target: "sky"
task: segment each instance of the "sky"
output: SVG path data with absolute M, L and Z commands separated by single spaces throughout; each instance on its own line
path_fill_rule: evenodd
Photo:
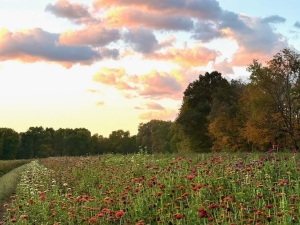
M 270 59 L 281 50 L 287 47 L 300 51 L 300 31 L 299 0 L 272 1 L 268 0 L 146 0 L 32 0 L 0 0 L 0 127 L 7 127 L 19 132 L 25 132 L 29 127 L 36 126 L 51 127 L 55 129 L 64 128 L 87 128 L 91 133 L 107 136 L 113 131 L 121 129 L 135 136 L 140 123 L 146 123 L 152 119 L 169 120 L 174 121 L 182 102 L 183 93 L 188 84 L 207 72 L 218 71 L 227 79 L 241 79 L 246 81 L 249 75 L 245 68 L 256 58 L 262 63 Z

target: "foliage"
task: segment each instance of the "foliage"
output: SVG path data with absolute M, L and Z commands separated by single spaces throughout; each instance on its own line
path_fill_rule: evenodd
M 191 144 L 194 151 L 209 151 L 212 146 L 212 142 L 208 129 L 209 124 L 208 117 L 210 113 L 213 100 L 215 95 L 223 94 L 224 87 L 228 86 L 228 81 L 224 78 L 216 71 L 204 75 L 199 75 L 199 79 L 189 84 L 187 88 L 184 93 L 183 102 L 178 115 L 176 122 L 180 125 L 183 132 L 188 139 Z
M 151 120 L 151 121 L 147 123 L 143 123 L 139 124 L 137 138 L 136 136 L 137 141 L 137 145 L 141 148 L 147 148 L 147 152 L 152 154 L 153 153 L 163 153 L 174 152 L 174 148 L 172 148 L 171 143 L 172 134 L 171 131 L 171 127 L 173 123 L 170 121 L 155 120 Z
M 12 129 L 8 128 L 0 128 L 0 159 L 4 160 L 13 159 L 16 157 L 19 145 L 19 136 L 17 132 Z
M 300 106 L 299 102 L 300 96 L 300 55 L 290 49 L 285 49 L 275 55 L 272 60 L 268 61 L 265 67 L 255 59 L 249 66 L 248 69 L 251 73 L 250 80 L 251 87 L 255 92 L 250 94 L 250 98 L 252 98 L 251 104 L 257 104 L 256 110 L 262 109 L 263 102 L 267 103 L 264 108 L 264 116 L 257 118 L 260 122 L 253 127 L 267 132 L 272 142 L 281 143 L 290 148 L 295 149 L 299 149 L 300 111 Z
M 240 81 L 233 80 L 229 83 L 225 83 L 225 85 L 218 89 L 218 91 L 213 94 L 213 98 L 211 106 L 211 111 L 209 115 L 208 114 L 209 128 L 208 126 L 209 133 L 213 141 L 212 151 L 219 151 L 223 150 L 230 151 L 243 151 L 247 150 L 246 141 L 241 134 L 241 130 L 243 123 L 243 116 L 240 111 L 240 98 L 245 89 L 245 84 Z

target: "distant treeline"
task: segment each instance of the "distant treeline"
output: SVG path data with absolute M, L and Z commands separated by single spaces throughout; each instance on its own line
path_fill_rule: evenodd
M 111 133 L 108 138 L 97 134 L 91 135 L 90 131 L 84 128 L 54 130 L 53 128 L 31 127 L 24 133 L 19 133 L 9 128 L 0 128 L 0 159 L 14 159 L 56 156 L 74 156 L 90 154 L 117 153 L 125 154 L 145 151 L 149 153 L 186 152 L 235 151 L 267 150 L 274 145 L 278 146 L 282 149 L 298 150 L 300 143 L 300 54 L 293 50 L 286 48 L 279 52 L 269 61 L 263 64 L 254 59 L 247 69 L 251 73 L 248 83 L 237 80 L 228 81 L 217 71 L 200 75 L 198 79 L 190 83 L 185 91 L 181 107 L 175 121 L 152 120 L 147 123 L 141 123 L 138 128 L 138 134 L 131 137 L 129 131 L 118 130 Z

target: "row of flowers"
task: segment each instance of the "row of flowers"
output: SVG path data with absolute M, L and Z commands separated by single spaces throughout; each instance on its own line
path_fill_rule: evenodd
M 128 225 L 165 224 L 169 225 L 182 224 L 223 224 L 227 225 L 242 224 L 299 224 L 300 189 L 299 170 L 299 156 L 292 154 L 269 153 L 265 155 L 260 154 L 232 155 L 218 154 L 194 155 L 190 157 L 167 155 L 133 155 L 129 156 L 111 155 L 92 157 L 73 157 L 51 158 L 32 162 L 23 174 L 16 195 L 12 197 L 12 203 L 6 206 L 6 224 L 119 224 Z

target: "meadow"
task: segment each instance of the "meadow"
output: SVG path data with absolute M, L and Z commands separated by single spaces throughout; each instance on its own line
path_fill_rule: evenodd
M 151 155 L 145 154 L 125 155 L 104 155 L 98 156 L 49 158 L 33 161 L 29 164 L 23 173 L 15 195 L 11 197 L 11 204 L 5 204 L 6 213 L 4 217 L 5 224 L 55 224 L 73 224 L 141 225 L 154 224 L 174 225 L 221 224 L 227 225 L 264 224 L 300 224 L 300 182 L 299 177 L 300 163 L 298 153 L 283 153 L 269 152 L 265 153 L 216 154 L 194 154 L 182 156 L 176 155 Z

